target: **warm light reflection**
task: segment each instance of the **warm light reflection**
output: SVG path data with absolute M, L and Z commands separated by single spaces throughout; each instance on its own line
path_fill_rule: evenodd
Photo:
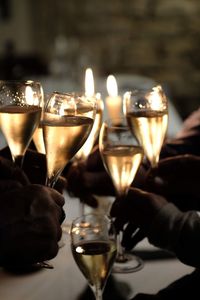
M 80 246 L 79 246 L 77 247 L 76 248 L 76 252 L 79 253 L 84 253 L 84 249 Z
M 28 105 L 32 105 L 36 104 L 36 106 L 39 102 L 37 97 L 37 103 L 35 103 L 35 99 L 33 91 L 31 87 L 29 86 L 27 86 L 25 90 L 25 94 L 26 102 Z
M 147 97 L 148 99 L 152 110 L 161 110 L 163 105 L 163 100 L 162 89 L 160 85 L 153 87 L 152 90 Z
M 117 97 L 118 95 L 118 89 L 117 82 L 114 76 L 113 75 L 109 75 L 107 79 L 107 90 L 110 97 Z

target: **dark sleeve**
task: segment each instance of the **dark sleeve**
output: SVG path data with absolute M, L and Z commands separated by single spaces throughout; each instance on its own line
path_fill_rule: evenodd
M 166 300 L 175 299 L 186 299 L 199 300 L 200 298 L 199 284 L 200 282 L 200 271 L 197 269 L 191 273 L 186 275 L 170 284 L 170 285 L 160 291 L 159 291 L 157 295 L 158 299 Z
M 166 142 L 163 147 L 161 152 L 160 157 L 161 158 L 183 154 L 189 154 L 200 155 L 200 107 L 199 109 L 192 113 L 184 122 L 181 130 L 174 139 L 166 141 Z
M 148 239 L 150 243 L 158 247 L 168 250 L 172 252 L 176 255 L 179 260 L 188 265 L 200 268 L 200 218 L 198 214 L 194 211 L 182 212 L 171 203 L 169 203 L 162 208 L 159 212 L 150 228 L 148 235 Z

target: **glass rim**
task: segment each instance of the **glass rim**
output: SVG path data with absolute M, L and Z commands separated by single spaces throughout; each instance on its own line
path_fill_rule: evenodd
M 4 84 L 37 84 L 41 86 L 42 86 L 41 82 L 33 80 L 29 80 L 23 79 L 21 80 L 0 80 L 0 85 L 1 83 Z
M 84 214 L 80 216 L 73 219 L 71 223 L 71 229 L 72 227 L 72 226 L 76 224 L 76 221 L 78 225 L 79 224 L 82 222 L 77 222 L 80 220 L 85 220 L 83 219 L 91 216 L 92 217 L 97 217 L 103 220 L 108 221 L 108 223 L 109 223 L 113 224 L 113 220 L 112 219 L 109 215 L 105 215 L 97 213 L 93 212 L 95 213 L 90 213 Z

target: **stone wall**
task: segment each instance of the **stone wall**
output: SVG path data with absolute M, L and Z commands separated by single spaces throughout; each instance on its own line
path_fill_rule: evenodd
M 32 48 L 49 60 L 53 58 L 55 40 L 57 36 L 61 35 L 65 37 L 71 46 L 68 50 L 69 58 L 77 71 L 82 67 L 90 64 L 97 75 L 107 75 L 111 73 L 127 73 L 148 76 L 168 86 L 175 104 L 184 117 L 199 105 L 200 91 L 200 0 L 56 0 L 28 0 L 29 6 L 29 13 L 32 31 Z
M 110 73 L 133 73 L 151 77 L 160 82 L 167 84 L 171 92 L 176 106 L 181 110 L 181 114 L 184 116 L 199 105 L 200 93 L 200 0 L 194 0 L 83 0 L 53 1 L 48 7 L 52 8 L 50 16 L 45 7 L 45 0 L 42 0 L 39 5 L 43 6 L 43 15 L 40 24 L 42 38 L 46 47 L 46 52 L 56 35 L 62 33 L 69 39 L 78 41 L 78 51 L 80 56 L 87 55 L 87 61 L 94 67 L 96 72 L 101 75 L 106 75 Z

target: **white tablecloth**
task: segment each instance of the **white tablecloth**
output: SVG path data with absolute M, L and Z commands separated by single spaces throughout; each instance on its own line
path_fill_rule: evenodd
M 43 269 L 36 272 L 24 274 L 13 274 L 0 268 L 0 299 L 5 300 L 78 300 L 80 295 L 84 291 L 87 286 L 85 279 L 74 262 L 70 248 L 70 242 L 68 234 L 64 234 L 65 246 L 60 249 L 58 255 L 51 262 L 55 269 Z M 194 269 L 181 263 L 177 259 L 173 258 L 165 257 L 165 253 L 159 251 L 158 249 L 150 246 L 146 240 L 139 244 L 136 250 L 141 251 L 146 258 L 144 261 L 144 268 L 138 272 L 126 274 L 113 274 L 114 286 L 120 291 L 126 294 L 126 299 L 129 299 L 139 292 L 148 293 L 155 293 L 166 286 L 170 283 L 188 273 L 192 272 Z M 77 199 L 67 199 L 65 206 L 67 216 L 66 221 L 69 221 L 79 214 L 79 208 Z M 115 288 L 112 284 L 112 289 Z

